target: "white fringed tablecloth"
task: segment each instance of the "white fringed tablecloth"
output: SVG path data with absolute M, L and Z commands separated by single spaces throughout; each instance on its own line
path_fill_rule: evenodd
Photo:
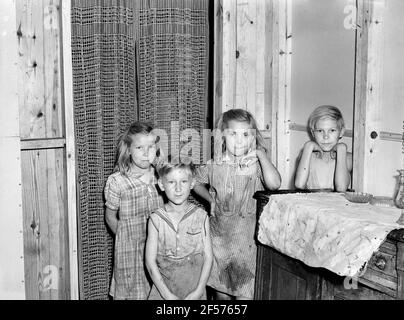
M 402 212 L 397 208 L 379 207 L 368 204 L 361 204 L 349 202 L 342 193 L 292 193 L 271 195 L 267 204 L 263 209 L 259 220 L 258 239 L 262 244 L 270 246 L 291 257 L 299 260 L 312 267 L 322 267 L 342 276 L 359 276 L 366 270 L 367 262 L 392 230 L 404 228 L 395 222 Z

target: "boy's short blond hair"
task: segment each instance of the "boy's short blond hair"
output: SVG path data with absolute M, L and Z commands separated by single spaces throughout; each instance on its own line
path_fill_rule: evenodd
M 317 107 L 310 115 L 310 116 L 308 120 L 308 126 L 311 132 L 312 131 L 316 128 L 315 127 L 316 123 L 321 119 L 328 118 L 332 119 L 336 121 L 338 125 L 340 130 L 341 130 L 346 127 L 345 126 L 344 120 L 341 112 L 337 107 L 329 105 L 324 105 Z
M 177 163 L 172 163 L 168 162 L 163 164 L 157 168 L 157 172 L 160 179 L 164 178 L 167 175 L 172 171 L 176 169 L 178 169 L 187 170 L 192 177 L 196 176 L 195 175 L 195 166 L 191 163 L 181 163 L 183 162 Z

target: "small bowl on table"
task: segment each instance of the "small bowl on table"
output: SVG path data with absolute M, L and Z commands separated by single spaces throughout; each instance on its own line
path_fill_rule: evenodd
M 369 203 L 373 197 L 373 195 L 368 193 L 356 192 L 345 192 L 344 195 L 347 200 L 351 202 L 358 203 Z

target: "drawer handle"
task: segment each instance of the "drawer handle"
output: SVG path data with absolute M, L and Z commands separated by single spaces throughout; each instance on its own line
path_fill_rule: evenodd
M 379 259 L 378 257 L 375 263 L 376 267 L 380 269 L 380 270 L 384 270 L 386 266 L 386 261 L 383 257 L 379 257 Z

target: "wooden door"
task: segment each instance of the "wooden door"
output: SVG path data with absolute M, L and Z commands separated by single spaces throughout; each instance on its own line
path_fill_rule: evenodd
M 24 249 L 25 283 L 26 299 L 70 299 L 69 245 L 67 203 L 66 147 L 62 82 L 61 35 L 61 1 L 57 0 L 31 1 L 25 0 L 16 0 L 16 20 L 18 44 L 18 89 L 21 148 L 22 198 Z
M 321 294 L 321 283 L 320 276 L 307 267 L 301 262 L 286 256 L 269 247 L 260 245 L 258 251 L 256 287 L 255 299 L 266 300 L 315 300 L 320 298 Z

